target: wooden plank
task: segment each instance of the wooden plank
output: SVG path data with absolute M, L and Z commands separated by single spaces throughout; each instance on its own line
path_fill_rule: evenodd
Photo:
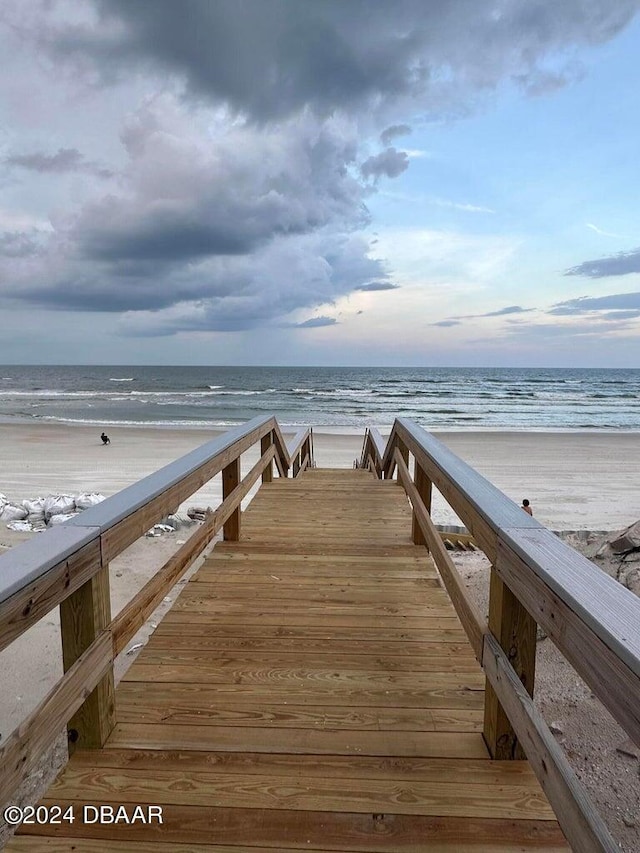
M 330 591 L 336 588 L 374 590 L 402 591 L 405 595 L 418 594 L 429 590 L 442 588 L 442 583 L 436 570 L 430 567 L 422 571 L 398 573 L 389 576 L 382 570 L 372 574 L 364 565 L 359 573 L 351 572 L 337 573 L 326 575 L 322 573 L 322 568 L 316 568 L 313 574 L 307 573 L 293 572 L 274 567 L 271 572 L 257 569 L 253 575 L 246 572 L 236 572 L 233 564 L 229 570 L 207 566 L 201 568 L 192 579 L 191 583 L 213 585 L 218 589 L 239 592 L 242 587 L 252 583 L 252 575 L 255 579 L 254 586 L 259 594 L 269 588 L 311 589 L 315 588 Z
M 152 774 L 157 770 L 178 770 L 224 774 L 228 769 L 233 773 L 289 778 L 297 776 L 357 780 L 361 778 L 382 780 L 390 778 L 398 780 L 439 781 L 460 784 L 470 780 L 487 785 L 539 787 L 535 774 L 527 761 L 499 762 L 490 760 L 487 753 L 482 759 L 432 758 L 416 756 L 316 755 L 294 755 L 283 753 L 256 753 L 211 751 L 145 750 L 111 748 L 99 751 L 76 751 L 71 767 L 75 770 L 96 768 L 135 769 Z M 59 778 L 54 785 L 54 791 L 65 782 Z
M 288 679 L 253 679 L 234 684 L 233 680 L 211 679 L 206 683 L 215 688 L 216 702 L 242 702 L 249 698 L 257 703 L 280 703 L 289 701 L 293 704 L 304 705 L 332 704 L 338 707 L 357 707 L 361 706 L 421 708 L 451 708 L 475 710 L 483 708 L 484 688 L 459 676 L 439 674 L 429 679 L 404 677 L 372 678 L 336 677 L 332 680 L 319 681 Z M 177 690 L 186 696 L 202 693 L 192 671 L 173 671 L 169 674 L 163 672 L 163 668 L 136 663 L 134 672 L 125 676 L 125 681 L 151 684 L 173 685 L 166 690 Z
M 370 605 L 386 607 L 391 614 L 401 610 L 444 608 L 449 613 L 454 612 L 445 590 L 438 586 L 422 586 L 418 591 L 410 587 L 405 589 L 402 583 L 398 583 L 392 590 L 353 584 L 349 586 L 334 585 L 326 588 L 316 588 L 276 582 L 256 586 L 254 595 L 246 586 L 235 589 L 223 584 L 194 582 L 185 587 L 180 596 L 181 604 L 219 603 L 240 604 L 250 608 L 272 602 L 289 607 L 323 604 L 330 608 L 343 605 L 356 605 L 365 608 Z M 414 600 L 411 605 L 405 605 L 408 596 Z M 256 602 L 259 593 L 260 601 Z
M 489 630 L 507 655 L 511 665 L 528 693 L 532 696 L 534 689 L 537 626 L 534 620 L 502 580 L 494 569 L 492 569 L 490 583 L 489 616 Z M 485 698 L 485 716 L 484 737 L 493 758 L 505 760 L 521 759 L 525 756 L 509 717 L 501 705 L 493 687 L 488 683 Z
M 0 750 L 0 765 L 3 771 L 0 777 L 0 804 L 7 804 L 14 800 L 18 786 L 40 764 L 43 754 L 50 748 L 68 721 L 112 667 L 112 643 L 110 633 L 106 630 L 96 640 L 75 662 L 68 670 L 63 677 L 29 716 L 6 740 Z
M 111 625 L 111 609 L 108 564 L 104 566 L 60 605 L 60 626 L 62 645 L 63 666 L 66 673 L 81 658 Z M 115 710 L 113 669 L 111 665 L 68 722 L 69 750 L 73 750 L 77 746 L 97 748 L 102 746 L 115 725 Z
M 500 702 L 507 712 L 534 770 L 554 809 L 560 824 L 573 850 L 578 851 L 605 851 L 613 853 L 619 849 L 570 767 L 563 753 L 534 705 L 532 700 L 497 640 L 491 635 L 486 637 L 483 661 L 488 678 Z
M 309 690 L 323 689 L 328 691 L 349 688 L 365 688 L 370 685 L 393 687 L 399 690 L 410 688 L 436 692 L 454 685 L 458 689 L 483 690 L 484 681 L 479 670 L 472 672 L 393 671 L 355 668 L 331 668 L 331 661 L 323 660 L 321 665 L 314 667 L 305 665 L 305 661 L 301 660 L 298 666 L 264 667 L 252 661 L 244 665 L 240 664 L 226 668 L 218 666 L 215 662 L 188 664 L 168 660 L 159 664 L 146 662 L 146 655 L 141 663 L 140 657 L 122 678 L 128 681 L 156 681 L 160 683 L 188 683 L 266 685 L 273 684 L 274 691 L 283 686 L 294 690 L 300 686 Z
M 362 731 L 355 737 L 353 732 L 335 730 L 287 729 L 228 726 L 118 723 L 106 748 L 149 749 L 169 749 L 204 751 L 229 751 L 321 755 L 373 755 L 441 757 L 464 759 L 482 759 L 488 756 L 482 736 L 478 733 L 451 732 L 412 732 Z
M 123 842 L 156 841 L 167 843 L 209 844 L 214 837 L 217 844 L 227 844 L 249 850 L 262 845 L 279 851 L 284 843 L 298 850 L 315 847 L 334 851 L 344 849 L 358 853 L 423 853 L 426 848 L 432 853 L 502 853 L 525 850 L 529 853 L 566 853 L 568 848 L 556 821 L 445 817 L 380 813 L 351 813 L 278 809 L 249 809 L 216 807 L 209 804 L 203 807 L 168 804 L 163 811 L 163 825 L 120 824 L 109 827 L 77 822 L 68 827 L 24 826 L 21 830 L 24 834 L 55 836 L 62 831 L 70 838 L 109 837 Z M 82 801 L 58 800 L 62 808 Z M 118 800 L 110 804 L 117 809 Z
M 158 802 L 169 805 L 208 806 L 213 802 L 217 807 L 284 809 L 298 811 L 322 810 L 355 813 L 384 813 L 454 817 L 499 818 L 521 820 L 554 820 L 554 815 L 542 791 L 530 787 L 490 785 L 470 781 L 458 782 L 360 779 L 356 789 L 333 778 L 305 777 L 302 773 L 285 780 L 268 776 L 226 773 L 191 772 L 186 786 L 183 772 L 159 769 L 152 775 L 145 770 L 96 768 L 73 772 L 72 768 L 55 790 L 65 799 L 82 800 L 88 790 L 94 791 L 98 801 L 117 801 L 130 804 Z
M 457 655 L 444 653 L 437 656 L 394 655 L 390 652 L 383 654 L 351 654 L 334 652 L 330 657 L 324 652 L 313 651 L 311 647 L 290 652 L 274 652 L 260 653 L 254 649 L 248 654 L 218 652 L 214 657 L 209 650 L 177 649 L 156 648 L 148 644 L 143 658 L 148 665 L 206 666 L 216 670 L 228 670 L 239 671 L 254 668 L 267 670 L 271 672 L 306 669 L 310 671 L 320 671 L 329 665 L 344 672 L 358 671 L 389 672 L 448 672 L 455 673 L 480 671 L 478 665 L 472 654 Z
M 467 643 L 441 641 L 437 642 L 424 642 L 399 639 L 391 641 L 366 641 L 350 639 L 330 639 L 311 637 L 284 638 L 276 634 L 269 637 L 248 638 L 243 636 L 231 637 L 208 635 L 186 636 L 175 631 L 160 633 L 157 628 L 146 643 L 145 657 L 152 651 L 168 650 L 178 652 L 182 650 L 195 653 L 217 651 L 221 653 L 246 652 L 255 652 L 261 655 L 268 653 L 277 656 L 283 653 L 312 652 L 317 655 L 323 654 L 333 661 L 337 655 L 349 654 L 355 657 L 383 656 L 387 655 L 400 656 L 408 659 L 426 657 L 457 658 L 471 661 L 475 660 Z
M 374 627 L 379 635 L 383 629 L 392 629 L 396 633 L 405 630 L 409 632 L 424 629 L 448 629 L 456 631 L 461 623 L 453 612 L 449 615 L 427 614 L 417 617 L 402 615 L 396 616 L 372 614 L 366 615 L 357 612 L 357 608 L 352 608 L 351 614 L 329 615 L 320 611 L 309 615 L 303 610 L 291 612 L 287 609 L 262 614 L 258 621 L 256 613 L 214 614 L 207 610 L 179 609 L 174 606 L 162 621 L 175 625 L 179 624 L 203 627 L 211 624 L 213 620 L 221 627 L 233 627 L 236 632 L 242 633 L 248 621 L 266 628 L 273 627 L 280 628 L 283 637 L 289 628 L 317 628 L 324 629 L 324 636 L 336 629 L 348 627 L 357 635 L 363 636 L 363 631 Z
M 272 638 L 288 639 L 293 641 L 334 640 L 351 643 L 366 642 L 376 640 L 386 643 L 419 642 L 460 643 L 467 640 L 458 620 L 436 620 L 439 624 L 433 626 L 431 619 L 427 626 L 422 622 L 419 626 L 412 627 L 405 624 L 397 629 L 386 624 L 372 626 L 331 626 L 324 623 L 318 626 L 273 624 L 256 626 L 242 621 L 223 624 L 200 620 L 191 624 L 183 619 L 172 619 L 171 610 L 154 631 L 154 637 L 163 636 L 170 638 L 179 636 L 205 638 L 215 641 L 219 638 L 225 642 L 229 639 L 241 639 L 250 643 L 256 640 L 268 640 Z
M 122 723 L 165 723 L 187 725 L 245 726 L 275 728 L 306 728 L 356 731 L 369 730 L 452 732 L 482 732 L 483 717 L 481 710 L 454 709 L 362 708 L 356 710 L 324 705 L 299 706 L 289 702 L 278 704 L 252 704 L 250 698 L 240 703 L 211 701 L 211 691 L 204 691 L 204 698 L 200 693 L 185 699 L 171 691 L 169 695 L 146 697 L 137 690 L 131 696 L 126 688 L 133 683 L 123 683 L 118 693 L 118 720 Z

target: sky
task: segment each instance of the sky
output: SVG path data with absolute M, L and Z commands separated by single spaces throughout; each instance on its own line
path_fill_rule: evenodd
M 0 22 L 0 363 L 640 367 L 640 0 L 294 0 L 1 0 Z

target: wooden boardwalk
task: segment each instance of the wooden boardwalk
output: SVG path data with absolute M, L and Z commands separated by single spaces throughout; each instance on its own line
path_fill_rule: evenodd
M 7 848 L 12 851 L 186 853 L 210 850 L 218 853 L 312 851 L 426 851 L 460 853 L 559 851 L 569 849 L 527 761 L 491 762 L 482 737 L 484 677 L 429 556 L 411 543 L 411 511 L 403 490 L 394 481 L 382 481 L 365 471 L 312 470 L 293 480 L 285 478 L 263 486 L 243 517 L 240 543 L 219 543 L 182 592 L 116 690 L 116 727 L 103 750 L 77 752 L 43 802 L 74 806 L 78 817 L 83 803 L 120 805 L 161 804 L 163 825 L 82 823 L 24 827 Z

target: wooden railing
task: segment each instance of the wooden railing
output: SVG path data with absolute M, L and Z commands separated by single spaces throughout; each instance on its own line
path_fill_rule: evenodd
M 499 759 L 528 758 L 574 851 L 613 851 L 619 849 L 590 802 L 533 701 L 537 623 L 541 626 L 635 743 L 640 745 L 640 600 L 542 526 L 434 437 L 409 420 L 397 418 L 385 447 L 376 430 L 366 432 L 360 463 L 381 478 L 392 478 L 395 470 L 413 508 L 413 542 L 426 545 L 431 553 L 486 677 L 484 737 L 492 757 Z M 434 485 L 460 518 L 491 563 L 490 596 L 488 623 L 477 611 L 430 518 L 431 494 Z M 414 478 L 410 476 L 409 455 L 414 459 Z
M 259 417 L 223 434 L 71 520 L 0 555 L 0 650 L 6 647 L 59 604 L 65 674 L 29 717 L 5 740 L 0 751 L 0 804 L 5 804 L 67 723 L 70 747 L 101 747 L 115 724 L 113 661 L 192 563 L 222 528 L 226 540 L 236 540 L 240 537 L 241 503 L 261 475 L 264 483 L 272 481 L 274 460 L 281 476 L 286 477 L 291 467 L 295 477 L 313 463 L 312 431 L 303 429 L 287 444 L 275 416 Z M 218 473 L 222 473 L 222 504 L 207 514 L 205 521 L 116 617 L 111 619 L 108 563 Z M 240 456 L 259 441 L 261 457 L 241 481 Z

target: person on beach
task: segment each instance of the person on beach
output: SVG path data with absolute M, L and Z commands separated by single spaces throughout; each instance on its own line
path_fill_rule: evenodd
M 105 432 L 101 432 L 101 438 L 104 445 L 109 444 L 110 444 L 110 440 L 108 436 L 107 436 Z
M 523 499 L 521 508 L 531 516 L 533 516 L 532 507 L 531 509 L 530 503 L 528 499 Z

